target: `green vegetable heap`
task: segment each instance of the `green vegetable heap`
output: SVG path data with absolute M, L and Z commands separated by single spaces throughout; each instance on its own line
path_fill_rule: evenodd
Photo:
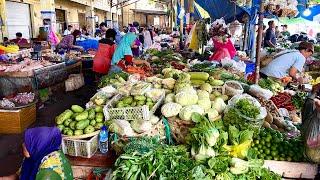
M 305 161 L 305 159 L 303 155 L 304 153 L 304 145 L 302 139 L 298 138 L 287 139 L 278 131 L 271 129 L 267 128 L 269 129 L 261 129 L 261 130 L 258 136 L 254 138 L 254 142 L 252 145 L 253 150 L 254 150 L 259 159 L 287 161 L 301 162 Z
M 307 93 L 305 92 L 299 92 L 295 94 L 292 98 L 292 102 L 293 104 L 296 108 L 297 109 L 301 110 L 304 105 L 305 100 L 307 96 Z
M 260 113 L 260 110 L 250 101 L 246 99 L 239 99 L 233 108 L 228 109 L 223 118 L 223 123 L 224 121 L 225 126 L 231 125 L 235 126 L 241 130 L 245 130 L 248 129 L 256 131 L 254 132 L 259 132 L 259 128 L 260 128 L 263 122 L 263 119 L 260 120 L 256 119 Z
M 137 107 L 141 106 L 146 105 L 151 109 L 155 104 L 152 99 L 143 95 L 138 95 L 136 96 L 128 96 L 124 97 L 119 101 L 117 102 L 116 106 L 117 108 L 130 107 Z
M 253 103 L 246 99 L 241 99 L 236 103 L 235 107 L 239 110 L 241 114 L 246 116 L 250 118 L 257 118 L 257 117 L 260 113 L 259 107 L 258 109 L 257 107 L 253 105 Z
M 85 134 L 89 134 L 95 131 L 95 130 L 99 130 L 103 125 L 104 120 L 104 116 L 102 112 L 103 110 L 101 106 L 97 106 L 93 109 L 86 109 L 86 110 L 80 106 L 76 105 L 72 105 L 71 110 L 65 110 L 63 113 L 56 117 L 56 122 L 57 126 L 61 131 L 62 133 L 66 135 L 71 136 L 76 135 L 74 136 Z
M 114 84 L 113 85 L 119 86 L 123 83 L 125 83 L 129 76 L 128 74 L 123 72 L 118 72 L 120 73 L 113 73 L 106 75 L 101 78 L 99 83 L 98 86 L 100 88 L 102 88 L 106 86 Z

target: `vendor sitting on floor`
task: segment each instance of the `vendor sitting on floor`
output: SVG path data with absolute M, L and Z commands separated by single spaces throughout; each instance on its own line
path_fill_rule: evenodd
M 61 145 L 62 140 L 62 136 L 60 130 L 55 127 L 37 127 L 25 131 L 24 142 L 22 146 L 23 148 L 23 154 L 25 158 L 22 165 L 19 179 L 24 180 L 31 180 L 40 179 L 38 180 L 50 179 L 73 180 L 73 175 L 70 163 L 67 160 L 64 154 L 59 150 Z M 6 178 L 11 179 L 18 179 L 16 174 Z
M 131 48 L 132 47 L 135 45 L 135 40 L 137 39 L 137 35 L 136 35 L 132 33 L 127 33 L 122 39 L 121 41 L 117 47 L 114 54 L 112 58 L 112 64 L 109 73 L 115 72 L 119 72 L 126 69 L 128 67 L 126 66 L 131 66 L 134 64 L 144 64 L 148 66 L 150 66 L 150 64 L 146 61 L 138 60 L 134 60 L 133 58 L 133 54 Z
M 297 76 L 297 74 L 303 72 L 303 68 L 307 58 L 308 58 L 312 55 L 314 51 L 314 47 L 312 43 L 305 42 L 301 42 L 299 46 L 298 50 L 283 52 L 277 55 L 276 56 L 267 66 L 261 69 L 260 76 L 263 78 L 269 77 L 273 77 L 279 79 L 281 79 L 289 76 L 294 80 L 300 82 L 303 80 Z
M 83 51 L 83 47 L 79 46 L 77 46 L 75 45 L 76 39 L 80 37 L 81 35 L 81 31 L 79 30 L 74 30 L 73 33 L 68 35 L 63 38 L 59 44 L 58 43 L 57 49 L 62 49 L 69 50 L 73 49 Z

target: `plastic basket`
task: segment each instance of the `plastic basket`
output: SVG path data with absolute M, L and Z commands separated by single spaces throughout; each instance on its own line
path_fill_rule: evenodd
M 63 153 L 72 156 L 78 156 L 87 158 L 91 158 L 96 152 L 98 148 L 98 135 L 96 135 L 92 137 L 86 140 L 87 139 L 80 140 L 64 138 L 62 140 L 62 149 Z
M 233 96 L 242 94 L 244 91 L 244 89 L 243 89 L 241 84 L 239 82 L 235 81 L 229 81 L 225 82 L 225 83 L 223 87 L 224 93 L 229 96 Z M 233 86 L 235 87 L 232 87 Z
M 149 109 L 149 107 L 145 105 L 140 107 L 133 107 L 117 108 L 113 108 L 118 101 L 123 97 L 121 94 L 118 94 L 113 97 L 107 104 L 104 108 L 104 113 L 106 120 L 114 119 L 131 120 L 149 120 L 151 114 L 154 114 L 155 112 L 160 106 L 163 102 L 165 98 L 165 94 L 164 94 L 160 97 L 158 101 L 152 108 L 153 109 Z

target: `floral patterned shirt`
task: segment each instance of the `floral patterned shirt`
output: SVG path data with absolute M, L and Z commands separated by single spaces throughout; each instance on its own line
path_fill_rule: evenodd
M 60 176 L 62 180 L 72 180 L 73 178 L 72 170 L 70 164 L 67 160 L 64 154 L 60 151 L 55 151 L 51 153 L 43 158 L 41 162 L 37 176 L 44 170 L 54 171 L 56 173 Z

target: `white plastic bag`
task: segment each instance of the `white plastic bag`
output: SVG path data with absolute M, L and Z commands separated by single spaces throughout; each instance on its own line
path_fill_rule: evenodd
M 249 90 L 250 94 L 256 97 L 266 99 L 264 100 L 268 100 L 273 96 L 273 92 L 269 90 L 261 88 L 259 85 L 251 85 Z

